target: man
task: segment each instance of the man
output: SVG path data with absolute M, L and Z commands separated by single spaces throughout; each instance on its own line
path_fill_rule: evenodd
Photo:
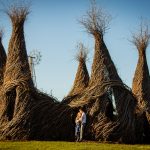
M 80 141 L 84 140 L 83 139 L 84 133 L 86 122 L 86 115 L 82 107 L 81 109 L 80 107 L 79 111 L 81 114 L 80 122 L 81 122 L 80 135 Z

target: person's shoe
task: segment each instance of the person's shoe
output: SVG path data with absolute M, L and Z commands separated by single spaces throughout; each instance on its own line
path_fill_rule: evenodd
M 79 142 L 82 142 L 82 139 L 80 139 Z
M 77 137 L 76 142 L 79 142 L 79 139 Z

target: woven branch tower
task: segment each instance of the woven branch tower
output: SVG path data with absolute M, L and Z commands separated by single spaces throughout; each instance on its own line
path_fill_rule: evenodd
M 23 26 L 25 21 L 28 14 L 29 13 L 27 8 L 20 7 L 19 9 L 14 8 L 16 7 L 11 7 L 7 12 L 7 13 L 11 20 L 12 24 L 12 33 L 8 49 L 8 55 L 6 64 L 6 68 L 4 74 L 4 76 L 3 91 L 6 99 L 4 101 L 5 104 L 3 112 L 3 118 L 6 122 L 11 120 L 22 104 L 25 99 L 26 95 L 26 93 L 32 85 L 32 81 L 28 63 L 26 49 Z M 23 90 L 24 92 L 25 93 L 21 94 Z
M 99 85 L 103 84 L 103 82 L 111 81 L 115 81 L 121 83 L 119 84 L 123 84 L 122 81 L 117 72 L 117 70 L 112 60 L 106 45 L 104 41 L 104 36 L 109 27 L 109 25 L 111 20 L 111 16 L 107 13 L 102 10 L 102 9 L 97 7 L 95 2 L 93 2 L 91 9 L 87 12 L 87 16 L 83 18 L 80 22 L 86 29 L 88 33 L 92 34 L 95 40 L 95 48 L 93 62 L 92 67 L 91 76 L 89 84 L 89 88 L 92 88 L 92 86 Z M 119 93 L 121 92 L 117 89 L 113 89 L 113 93 L 116 99 L 118 99 L 120 94 Z
M 136 134 L 136 118 L 135 113 L 136 101 L 130 89 L 125 85 L 123 83 L 118 74 L 104 41 L 104 35 L 109 26 L 110 16 L 103 12 L 102 9 L 98 9 L 95 4 L 94 4 L 90 10 L 87 14 L 80 22 L 87 30 L 87 32 L 93 35 L 95 40 L 95 49 L 93 62 L 92 67 L 91 77 L 89 82 L 89 86 L 79 96 L 74 98 L 69 104 L 72 108 L 73 107 L 85 106 L 87 110 L 89 120 L 88 125 L 88 131 L 87 136 L 94 139 L 98 140 L 111 141 L 115 141 L 125 143 L 134 143 L 140 140 L 140 137 L 142 133 Z M 112 104 L 115 103 L 115 106 Z
M 81 43 L 78 44 L 78 50 L 79 48 L 77 55 L 76 54 L 76 59 L 79 63 L 76 75 L 72 89 L 69 93 L 68 96 L 76 95 L 80 93 L 88 86 L 89 80 L 89 74 L 86 66 L 87 54 L 87 50 L 83 44 Z
M 148 46 L 150 38 L 150 34 L 148 30 L 148 26 L 145 27 L 141 25 L 140 29 L 140 33 L 137 35 L 133 35 L 133 43 L 136 47 L 138 51 L 139 55 L 138 61 L 136 69 L 133 80 L 132 86 L 132 90 L 136 97 L 138 101 L 138 105 L 142 108 L 146 107 L 148 108 L 150 112 L 150 84 L 149 71 L 147 61 L 146 54 L 146 50 Z
M 150 140 L 150 83 L 149 72 L 146 55 L 146 50 L 149 44 L 150 39 L 150 35 L 148 27 L 148 25 L 144 25 L 143 22 L 141 22 L 140 29 L 138 34 L 133 34 L 132 38 L 133 38 L 132 42 L 136 47 L 138 51 L 139 56 L 137 65 L 134 76 L 132 86 L 132 90 L 138 102 L 138 108 L 140 112 L 144 116 L 145 120 L 143 119 L 144 126 L 146 138 L 147 142 L 150 142 L 149 138 Z M 145 117 L 146 114 L 147 120 Z
M 58 102 L 53 98 L 41 92 L 35 88 L 32 81 L 31 74 L 29 67 L 28 59 L 27 54 L 24 33 L 24 23 L 29 12 L 28 7 L 23 6 L 13 5 L 7 12 L 7 13 L 11 20 L 12 24 L 12 33 L 11 38 L 9 43 L 8 54 L 8 58 L 6 64 L 6 68 L 4 74 L 4 80 L 0 94 L 0 98 L 3 100 L 4 105 L 2 110 L 2 114 L 0 117 L 0 139 L 3 140 L 7 139 L 16 140 L 39 140 L 37 139 L 44 140 L 68 140 L 74 137 L 74 125 L 72 122 L 72 110 L 68 105 L 63 105 Z M 68 120 L 66 123 L 66 119 Z
M 142 140 L 143 130 L 136 127 L 141 125 L 142 119 L 137 118 L 135 110 L 136 106 L 136 100 L 129 88 L 121 81 L 114 64 L 110 56 L 103 37 L 108 26 L 110 19 L 103 11 L 99 10 L 93 5 L 92 9 L 87 13 L 87 17 L 82 20 L 81 22 L 90 34 L 94 35 L 95 41 L 95 53 L 92 67 L 91 80 L 86 84 L 86 88 L 78 93 L 75 85 L 82 84 L 77 80 L 75 78 L 74 91 L 77 93 L 75 97 L 70 98 L 69 103 L 59 102 L 53 98 L 37 90 L 34 86 L 32 80 L 28 62 L 24 34 L 24 23 L 29 12 L 28 7 L 11 7 L 7 13 L 12 22 L 12 35 L 10 40 L 6 65 L 4 76 L 4 80 L 0 94 L 0 99 L 2 99 L 4 104 L 2 115 L 0 117 L 0 139 L 25 140 L 74 140 L 74 113 L 76 109 L 81 106 L 86 108 L 88 124 L 87 123 L 86 135 L 87 139 L 94 140 L 111 141 L 123 143 L 137 143 Z M 80 67 L 79 67 L 76 76 L 78 80 L 80 76 Z M 80 66 L 81 58 L 83 57 L 79 57 L 79 66 Z M 82 52 L 79 56 L 84 56 Z M 90 79 L 87 76 L 86 81 Z

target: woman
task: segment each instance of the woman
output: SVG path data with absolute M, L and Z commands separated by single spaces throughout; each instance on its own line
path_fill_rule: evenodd
M 80 131 L 81 123 L 81 119 L 82 113 L 79 111 L 77 114 L 77 115 L 75 119 L 75 125 L 76 123 L 75 128 L 75 137 L 76 141 L 79 141 L 80 139 Z

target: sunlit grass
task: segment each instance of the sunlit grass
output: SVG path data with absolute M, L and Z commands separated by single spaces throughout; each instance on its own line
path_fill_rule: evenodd
M 81 143 L 73 142 L 48 142 L 34 141 L 30 141 L 28 142 L 0 142 L 0 150 L 69 150 L 67 149 L 74 150 L 106 150 L 104 149 L 113 150 L 142 150 L 142 149 L 146 150 L 150 150 L 150 145 L 133 145 L 115 144 L 109 144 L 94 142 L 79 142 Z

